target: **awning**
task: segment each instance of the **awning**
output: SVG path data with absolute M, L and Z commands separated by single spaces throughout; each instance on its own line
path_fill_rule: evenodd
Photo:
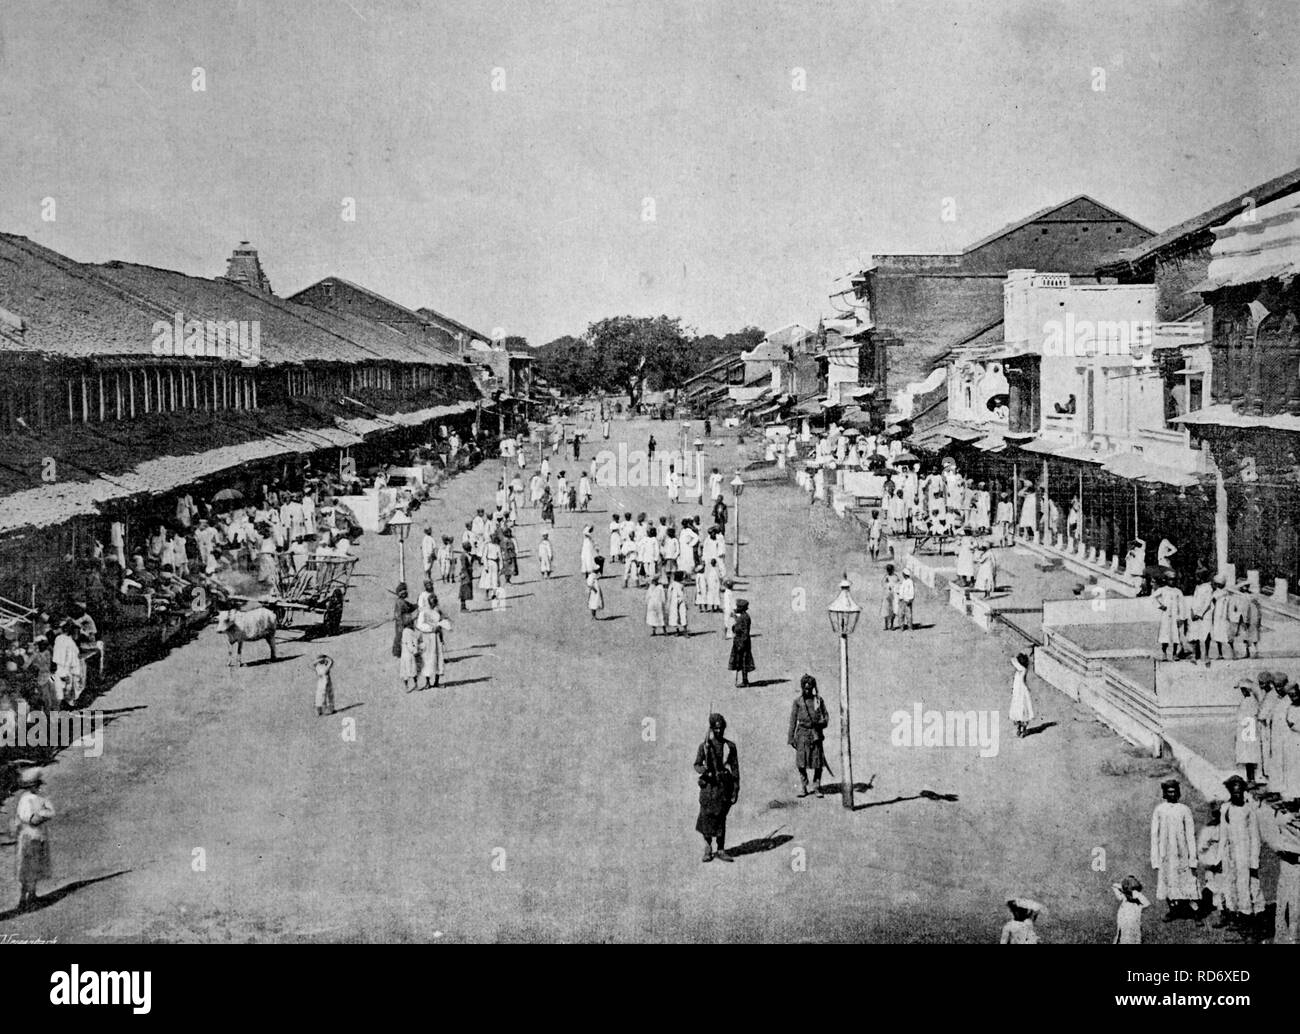
M 1075 446 L 1048 439 L 1037 438 L 1031 441 L 1019 443 L 1019 447 L 1024 451 L 1052 458 L 1094 463 L 1102 463 L 1106 457 L 1091 449 L 1081 446 Z
M 944 434 L 956 441 L 969 442 L 977 440 L 982 436 L 982 432 L 978 430 L 950 423 L 941 426 Z
M 1006 440 L 1001 434 L 995 433 L 978 440 L 973 443 L 974 447 L 984 452 L 992 452 L 994 453 L 1004 451 L 1006 447 Z
M 839 419 L 841 422 L 862 427 L 870 427 L 872 421 L 870 413 L 855 405 L 852 405 L 845 408 Z
M 1112 457 L 1103 464 L 1102 469 L 1108 473 L 1121 478 L 1153 484 L 1163 484 L 1179 487 L 1190 487 L 1199 484 L 1199 478 L 1195 475 L 1146 461 L 1142 457 L 1132 453 L 1123 453 Z
M 823 404 L 824 400 L 819 397 L 812 397 L 801 402 L 794 408 L 794 412 L 802 415 L 815 416 L 821 415 L 823 411 Z
M 1170 422 L 1188 425 L 1203 425 L 1290 431 L 1300 433 L 1300 416 L 1289 414 L 1277 414 L 1269 416 L 1251 416 L 1236 412 L 1230 404 L 1223 403 L 1211 405 L 1175 418 Z

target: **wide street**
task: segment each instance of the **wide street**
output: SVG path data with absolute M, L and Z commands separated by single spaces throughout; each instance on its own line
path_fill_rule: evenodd
M 298 627 L 281 634 L 279 663 L 266 663 L 263 643 L 245 647 L 246 668 L 225 667 L 226 644 L 210 624 L 197 638 L 123 681 L 97 702 L 110 713 L 102 758 L 67 749 L 50 771 L 54 875 L 39 911 L 0 918 L 0 934 L 79 940 L 771 940 L 996 941 L 1010 895 L 1032 895 L 1047 907 L 1038 929 L 1044 941 L 1108 942 L 1114 930 L 1110 883 L 1131 872 L 1149 882 L 1148 825 L 1164 763 L 1140 756 L 1057 692 L 1031 678 L 1037 731 L 1018 741 L 1006 716 L 1016 640 L 984 634 L 919 586 L 916 632 L 880 631 L 880 565 L 871 564 L 851 527 L 786 483 L 751 487 L 742 498 L 744 596 L 751 600 L 758 668 L 753 689 L 734 689 L 719 615 L 693 613 L 690 638 L 651 639 L 641 592 L 607 576 L 603 620 L 591 621 L 577 569 L 581 528 L 589 519 L 604 553 L 610 509 L 668 513 L 662 488 L 598 489 L 590 515 L 557 513 L 555 580 L 537 577 L 538 510 L 522 511 L 520 575 L 503 609 L 456 614 L 454 585 L 443 594 L 452 619 L 446 687 L 406 695 L 390 653 L 397 545 L 391 537 L 367 535 L 340 637 L 303 642 Z M 803 672 L 815 674 L 831 713 L 826 750 L 838 773 L 838 646 L 824 611 L 846 569 L 864 616 L 850 642 L 856 781 L 869 784 L 850 813 L 835 794 L 800 799 L 785 724 Z M 710 709 L 724 712 L 739 750 L 743 788 L 728 827 L 736 864 L 701 864 L 693 758 Z M 932 708 L 999 712 L 998 753 L 982 759 L 977 748 L 891 746 L 892 713 Z M 493 461 L 453 480 L 417 514 L 406 560 L 414 595 L 421 526 L 456 535 L 477 506 L 490 507 L 499 466 Z M 334 656 L 339 715 L 314 717 L 312 657 L 322 650 Z M 666 448 L 676 425 L 614 421 L 611 447 L 641 448 L 652 430 Z M 1148 941 L 1204 936 L 1150 916 Z M 737 450 L 731 438 L 705 455 L 731 479 Z M 17 901 L 11 864 L 0 875 L 0 900 Z M 585 443 L 582 465 L 605 443 Z M 561 455 L 553 470 L 577 468 Z

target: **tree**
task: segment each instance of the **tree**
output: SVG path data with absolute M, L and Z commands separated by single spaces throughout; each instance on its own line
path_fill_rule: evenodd
M 590 347 L 582 338 L 565 335 L 537 348 L 534 364 L 534 373 L 565 395 L 585 395 L 598 387 L 595 368 Z
M 525 337 L 517 335 L 507 335 L 503 341 L 503 347 L 510 352 L 524 352 L 529 351 L 528 341 Z
M 584 395 L 598 391 L 629 394 L 634 404 L 639 402 L 647 385 L 673 389 L 700 370 L 722 358 L 751 350 L 764 339 L 764 331 L 752 326 L 722 335 L 700 335 L 683 327 L 678 317 L 610 317 L 590 324 L 584 337 L 562 336 L 535 349 L 534 373 L 567 396 Z
M 598 374 L 607 389 L 626 393 L 633 408 L 639 404 L 648 378 L 653 375 L 675 377 L 684 366 L 681 354 L 686 346 L 687 338 L 679 317 L 661 316 L 651 318 L 626 316 L 608 318 L 589 324 L 586 337 L 593 351 Z

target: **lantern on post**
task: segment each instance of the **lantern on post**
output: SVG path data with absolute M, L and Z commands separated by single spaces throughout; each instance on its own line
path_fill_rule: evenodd
M 732 489 L 736 506 L 736 523 L 733 556 L 733 568 L 736 576 L 740 576 L 740 538 L 741 532 L 740 509 L 740 501 L 745 485 L 738 472 L 730 484 Z
M 839 586 L 839 592 L 827 609 L 832 630 L 840 638 L 840 740 L 842 781 L 841 786 L 843 807 L 850 809 L 854 807 L 850 730 L 850 704 L 848 662 L 848 638 L 855 630 L 862 610 L 852 598 L 850 592 L 851 586 L 846 573 Z
M 388 527 L 393 530 L 398 543 L 399 565 L 399 582 L 405 582 L 405 543 L 409 534 L 412 522 L 410 517 L 404 511 L 400 510 L 388 520 Z

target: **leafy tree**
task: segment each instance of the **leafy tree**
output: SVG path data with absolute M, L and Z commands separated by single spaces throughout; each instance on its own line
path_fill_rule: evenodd
M 751 350 L 765 337 L 762 329 L 751 326 L 723 335 L 700 335 L 682 326 L 680 318 L 664 316 L 652 317 L 619 316 L 592 322 L 582 337 L 565 335 L 535 349 L 534 373 L 566 395 L 582 395 L 600 391 L 629 395 L 635 405 L 649 386 L 670 390 L 718 359 Z

